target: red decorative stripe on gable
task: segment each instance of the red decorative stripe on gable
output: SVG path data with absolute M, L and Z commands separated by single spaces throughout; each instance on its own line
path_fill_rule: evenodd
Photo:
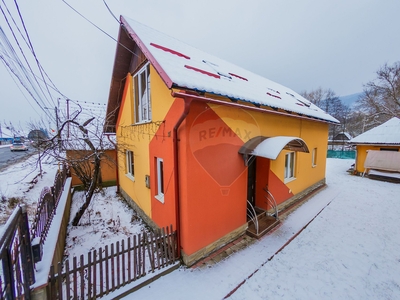
M 229 75 L 236 77 L 245 81 L 248 81 L 248 79 L 233 73 L 229 73 Z
M 170 53 L 178 56 L 181 57 L 188 59 L 190 59 L 190 57 L 177 51 L 171 49 L 154 43 L 150 43 L 150 45 L 154 47 Z
M 216 74 L 214 74 L 204 70 L 196 68 L 191 66 L 185 65 L 184 67 L 188 69 L 190 69 L 206 75 L 220 79 L 220 76 Z
M 280 99 L 281 99 L 281 97 L 276 95 L 270 94 L 272 93 L 267 92 L 266 94 L 273 97 Z

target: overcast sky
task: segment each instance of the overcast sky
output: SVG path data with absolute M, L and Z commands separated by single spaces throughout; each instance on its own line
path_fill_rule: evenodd
M 179 39 L 196 47 L 284 85 L 298 92 L 311 90 L 319 87 L 332 89 L 340 96 L 361 92 L 363 84 L 375 78 L 375 71 L 386 62 L 390 64 L 400 60 L 400 40 L 398 36 L 400 27 L 400 0 L 338 0 L 334 1 L 314 0 L 207 0 L 196 1 L 182 0 L 106 0 L 109 7 L 118 18 L 122 14 Z M 116 43 L 77 14 L 60 0 L 19 0 L 18 4 L 38 59 L 51 79 L 60 91 L 70 99 L 98 103 L 107 103 Z M 30 97 L 23 95 L 3 64 L 0 62 L 0 120 L 24 127 L 27 121 L 39 119 L 43 113 Z M 109 12 L 102 0 L 65 0 L 73 7 L 116 39 L 119 25 Z M 0 24 L 11 41 L 12 37 L 2 14 Z M 14 0 L 4 0 L 9 9 L 15 8 Z

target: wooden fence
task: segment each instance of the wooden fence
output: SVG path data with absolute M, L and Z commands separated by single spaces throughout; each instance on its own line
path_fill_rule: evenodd
M 67 169 L 64 165 L 62 169 L 58 171 L 55 177 L 54 184 L 52 188 L 45 187 L 42 191 L 38 202 L 38 206 L 34 221 L 31 227 L 33 233 L 30 236 L 28 218 L 25 205 L 20 205 L 16 208 L 7 221 L 0 235 L 0 299 L 31 299 L 30 291 L 30 287 L 35 281 L 34 268 L 35 258 L 33 254 L 31 240 L 36 237 L 40 238 L 40 243 L 43 243 L 46 236 L 56 209 L 65 181 L 67 174 Z
M 31 228 L 31 235 L 32 239 L 39 237 L 40 239 L 40 244 L 43 244 L 47 235 L 59 201 L 61 195 L 63 191 L 63 187 L 66 179 L 69 174 L 67 174 L 67 169 L 66 165 L 63 165 L 61 170 L 58 170 L 55 177 L 54 184 L 51 188 L 47 187 L 43 188 L 37 204 L 37 208 L 33 222 Z
M 99 298 L 111 292 L 144 276 L 148 273 L 154 272 L 175 263 L 177 259 L 176 231 L 172 231 L 172 225 L 155 233 L 147 233 L 139 234 L 128 239 L 109 246 L 88 253 L 87 256 L 81 255 L 79 259 L 73 257 L 72 264 L 68 259 L 63 263 L 58 263 L 57 269 L 57 273 L 54 272 L 54 266 L 51 267 L 49 278 L 50 299 L 94 299 Z

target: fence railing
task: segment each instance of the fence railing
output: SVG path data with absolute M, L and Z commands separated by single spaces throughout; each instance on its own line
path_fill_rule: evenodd
M 175 263 L 177 259 L 176 231 L 172 231 L 172 226 L 154 233 L 147 233 L 139 234 L 128 239 L 110 245 L 88 253 L 86 257 L 82 254 L 78 260 L 75 256 L 71 263 L 68 259 L 63 263 L 60 262 L 57 267 L 58 273 L 54 272 L 54 266 L 51 267 L 49 278 L 50 299 L 95 299 L 103 296 L 146 275 L 147 273 L 155 271 Z
M 29 229 L 27 213 L 25 205 L 21 205 L 15 209 L 4 226 L 0 239 L 0 258 L 1 262 L 0 267 L 0 299 L 30 299 L 30 285 L 35 282 L 34 271 L 34 266 Z
M 63 187 L 65 183 L 67 176 L 67 167 L 63 164 L 62 169 L 58 170 L 55 177 L 54 184 L 51 188 L 47 187 L 44 187 L 41 193 L 38 201 L 37 208 L 33 222 L 31 228 L 31 233 L 32 239 L 39 237 L 40 239 L 40 244 L 44 243 L 57 207 L 60 197 L 63 191 Z

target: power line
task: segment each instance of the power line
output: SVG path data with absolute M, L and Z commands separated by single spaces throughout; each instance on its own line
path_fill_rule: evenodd
M 31 72 L 32 73 L 34 73 L 21 46 L 9 21 L 1 5 L 0 4 L 0 9 L 12 34 L 17 45 L 27 65 Z M 2 30 L 3 36 L 3 41 L 6 41 L 7 44 L 9 49 L 14 55 L 16 57 L 18 57 L 13 47 L 9 41 L 8 40 L 4 32 Z M 49 104 L 50 102 L 47 98 L 41 86 L 37 80 L 38 79 L 34 78 L 45 99 Z M 31 83 L 33 88 L 35 89 L 34 86 L 27 77 L 28 81 Z M 20 62 L 17 63 L 21 66 L 23 64 Z M 44 101 L 39 97 L 40 99 L 43 103 L 44 105 Z
M 44 101 L 41 99 L 39 91 L 36 89 L 36 85 L 32 82 L 31 78 L 19 58 L 7 37 L 0 26 L 0 40 L 3 40 L 3 43 L 0 43 L 0 45 L 3 49 L 3 53 L 5 53 L 8 58 L 8 61 L 2 54 L 0 57 L 4 63 L 9 69 L 19 80 L 21 84 L 27 91 L 43 111 L 43 106 L 45 106 Z M 37 84 L 41 88 L 37 80 L 35 80 Z M 10 59 L 12 55 L 14 59 Z
M 106 35 L 118 44 L 135 56 L 140 59 L 140 57 L 135 53 L 127 47 L 119 42 L 119 41 L 106 32 L 83 15 L 69 4 L 64 0 L 62 0 L 63 2 L 75 12 L 96 28 Z M 117 20 L 120 25 L 121 25 L 120 21 Z
M 119 21 L 113 13 L 109 7 L 105 0 L 103 0 L 103 2 L 110 13 L 115 20 L 119 23 L 121 23 Z
M 22 16 L 18 5 L 17 0 L 14 0 L 18 13 L 19 16 L 23 27 L 29 43 L 31 51 L 34 57 L 41 75 L 46 87 L 46 88 L 51 100 L 52 98 L 52 96 L 49 90 L 40 65 L 38 59 L 34 50 L 34 48 L 27 30 Z M 54 102 L 53 103 L 54 105 Z
M 14 77 L 10 72 L 9 67 L 8 69 L 4 61 L 2 59 L 2 63 L 4 64 L 7 71 L 12 79 L 23 96 L 27 101 L 28 103 L 35 112 L 36 114 L 40 116 L 40 115 L 36 110 L 32 104 L 30 102 L 16 81 Z

